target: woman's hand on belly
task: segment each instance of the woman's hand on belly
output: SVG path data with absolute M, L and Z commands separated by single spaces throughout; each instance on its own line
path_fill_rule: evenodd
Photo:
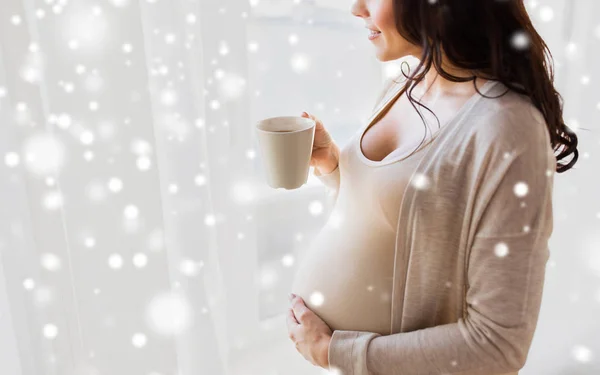
M 301 297 L 291 294 L 290 299 L 291 306 L 288 311 L 287 322 L 289 337 L 295 344 L 296 348 L 303 356 L 303 357 L 314 365 L 321 367 L 325 369 L 329 369 L 328 356 L 328 350 L 333 332 L 329 326 L 317 315 L 307 307 Z

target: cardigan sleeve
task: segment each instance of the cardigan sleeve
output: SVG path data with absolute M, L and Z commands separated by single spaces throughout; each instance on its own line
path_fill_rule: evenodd
M 329 349 L 330 370 L 339 369 L 345 375 L 412 375 L 435 374 L 485 375 L 515 372 L 524 366 L 532 340 L 540 308 L 547 260 L 549 256 L 548 241 L 553 229 L 552 208 L 552 191 L 555 160 L 549 149 L 530 144 L 510 158 L 495 157 L 485 169 L 482 188 L 477 198 L 479 207 L 473 217 L 475 231 L 467 256 L 467 287 L 464 317 L 453 323 L 383 336 L 374 332 L 334 330 Z

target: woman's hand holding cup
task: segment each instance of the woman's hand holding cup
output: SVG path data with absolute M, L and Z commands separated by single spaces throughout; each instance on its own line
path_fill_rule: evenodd
M 337 168 L 339 161 L 339 149 L 328 132 L 325 128 L 321 120 L 319 120 L 316 116 L 303 112 L 301 117 L 313 119 L 316 124 L 312 151 L 310 165 L 318 169 L 321 174 L 328 174 Z

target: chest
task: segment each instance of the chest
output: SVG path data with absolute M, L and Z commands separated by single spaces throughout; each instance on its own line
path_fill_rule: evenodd
M 435 115 L 419 105 L 415 104 L 423 117 L 423 120 L 404 94 L 391 104 L 389 110 L 378 120 L 370 125 L 362 135 L 360 142 L 360 148 L 364 156 L 373 161 L 381 161 L 391 154 L 400 155 L 408 155 L 420 145 L 425 139 L 430 137 L 440 129 L 456 110 L 456 106 L 460 104 L 452 101 L 441 101 L 434 106 L 426 105 Z

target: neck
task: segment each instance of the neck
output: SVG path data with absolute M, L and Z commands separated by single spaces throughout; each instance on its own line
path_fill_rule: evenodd
M 428 71 L 423 79 L 415 89 L 415 92 L 419 92 L 421 97 L 437 98 L 441 96 L 450 95 L 468 95 L 472 90 L 473 82 L 454 82 L 447 79 L 440 75 L 436 68 L 432 65 L 429 71 Z M 454 76 L 464 78 L 469 78 L 476 74 L 467 70 L 458 68 L 450 64 L 443 55 L 442 64 L 444 71 Z

